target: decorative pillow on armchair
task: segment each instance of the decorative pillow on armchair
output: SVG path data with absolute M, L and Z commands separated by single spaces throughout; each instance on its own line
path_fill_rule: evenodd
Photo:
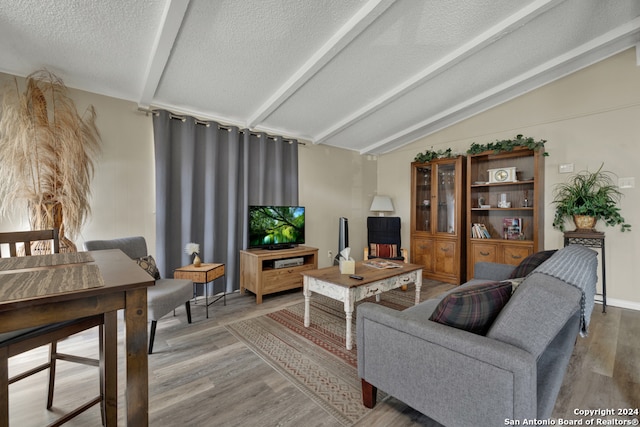
M 159 280 L 161 277 L 155 261 L 151 255 L 146 256 L 142 257 L 135 260 L 139 266 L 143 269 L 156 280 Z
M 513 271 L 510 276 L 510 279 L 521 278 L 525 277 L 549 258 L 558 250 L 548 250 L 546 251 L 540 251 L 532 254 L 526 257 Z
M 370 243 L 370 257 L 389 258 L 398 258 L 398 249 L 396 244 L 380 244 Z
M 488 282 L 465 287 L 458 291 L 453 291 L 443 298 L 434 311 L 429 320 L 481 335 L 485 335 L 502 309 L 510 299 L 512 292 L 512 286 L 510 282 Z

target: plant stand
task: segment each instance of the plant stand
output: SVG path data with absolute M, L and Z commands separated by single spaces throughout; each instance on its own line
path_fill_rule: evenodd
M 587 232 L 583 231 L 570 231 L 568 232 L 564 232 L 564 245 L 565 247 L 571 244 L 579 244 L 586 247 L 597 248 L 601 248 L 601 257 L 602 281 L 603 313 L 606 313 L 606 277 L 605 254 L 605 233 L 592 231 Z

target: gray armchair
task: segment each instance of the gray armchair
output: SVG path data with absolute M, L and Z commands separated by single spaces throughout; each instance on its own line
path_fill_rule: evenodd
M 428 320 L 444 296 L 428 300 L 401 312 L 371 303 L 364 303 L 357 308 L 357 333 L 358 371 L 362 381 L 363 402 L 366 407 L 374 407 L 378 388 L 402 401 L 443 425 L 452 426 L 504 425 L 505 420 L 546 419 L 551 415 L 578 333 L 588 322 L 591 311 L 584 312 L 583 293 L 592 300 L 595 290 L 597 262 L 594 250 L 568 247 L 559 251 L 525 278 L 502 309 L 485 336 Z M 476 279 L 451 291 L 457 291 L 480 282 L 507 279 L 513 267 L 486 263 L 475 268 Z
M 147 293 L 148 319 L 151 323 L 148 353 L 152 354 L 157 322 L 161 318 L 175 309 L 175 308 L 184 303 L 187 315 L 188 323 L 191 323 L 190 301 L 193 296 L 193 282 L 189 280 L 175 279 L 157 279 L 154 286 L 148 288 Z M 85 250 L 95 251 L 93 250 L 120 249 L 133 260 L 148 256 L 146 242 L 143 236 L 133 237 L 121 238 L 110 240 L 101 240 L 85 241 L 84 246 Z

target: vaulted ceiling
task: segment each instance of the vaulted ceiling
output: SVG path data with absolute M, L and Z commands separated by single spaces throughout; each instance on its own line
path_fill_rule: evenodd
M 640 40 L 640 0 L 107 0 L 0 0 L 0 71 L 22 77 L 44 66 L 62 78 L 68 86 L 135 102 L 142 108 L 161 108 L 219 122 L 371 154 L 386 153 L 637 44 Z

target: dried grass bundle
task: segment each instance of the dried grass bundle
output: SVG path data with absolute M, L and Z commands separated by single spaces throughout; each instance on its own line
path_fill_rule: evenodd
M 39 70 L 29 75 L 26 80 L 26 90 L 21 94 L 17 80 L 4 93 L 0 123 L 0 197 L 0 215 L 5 215 L 19 202 L 26 202 L 32 229 L 60 228 L 61 241 L 65 234 L 74 239 L 90 212 L 90 185 L 94 172 L 94 163 L 100 152 L 100 136 L 95 124 L 96 113 L 93 105 L 87 108 L 84 117 L 79 115 L 74 102 L 69 97 L 63 81 L 47 70 Z

